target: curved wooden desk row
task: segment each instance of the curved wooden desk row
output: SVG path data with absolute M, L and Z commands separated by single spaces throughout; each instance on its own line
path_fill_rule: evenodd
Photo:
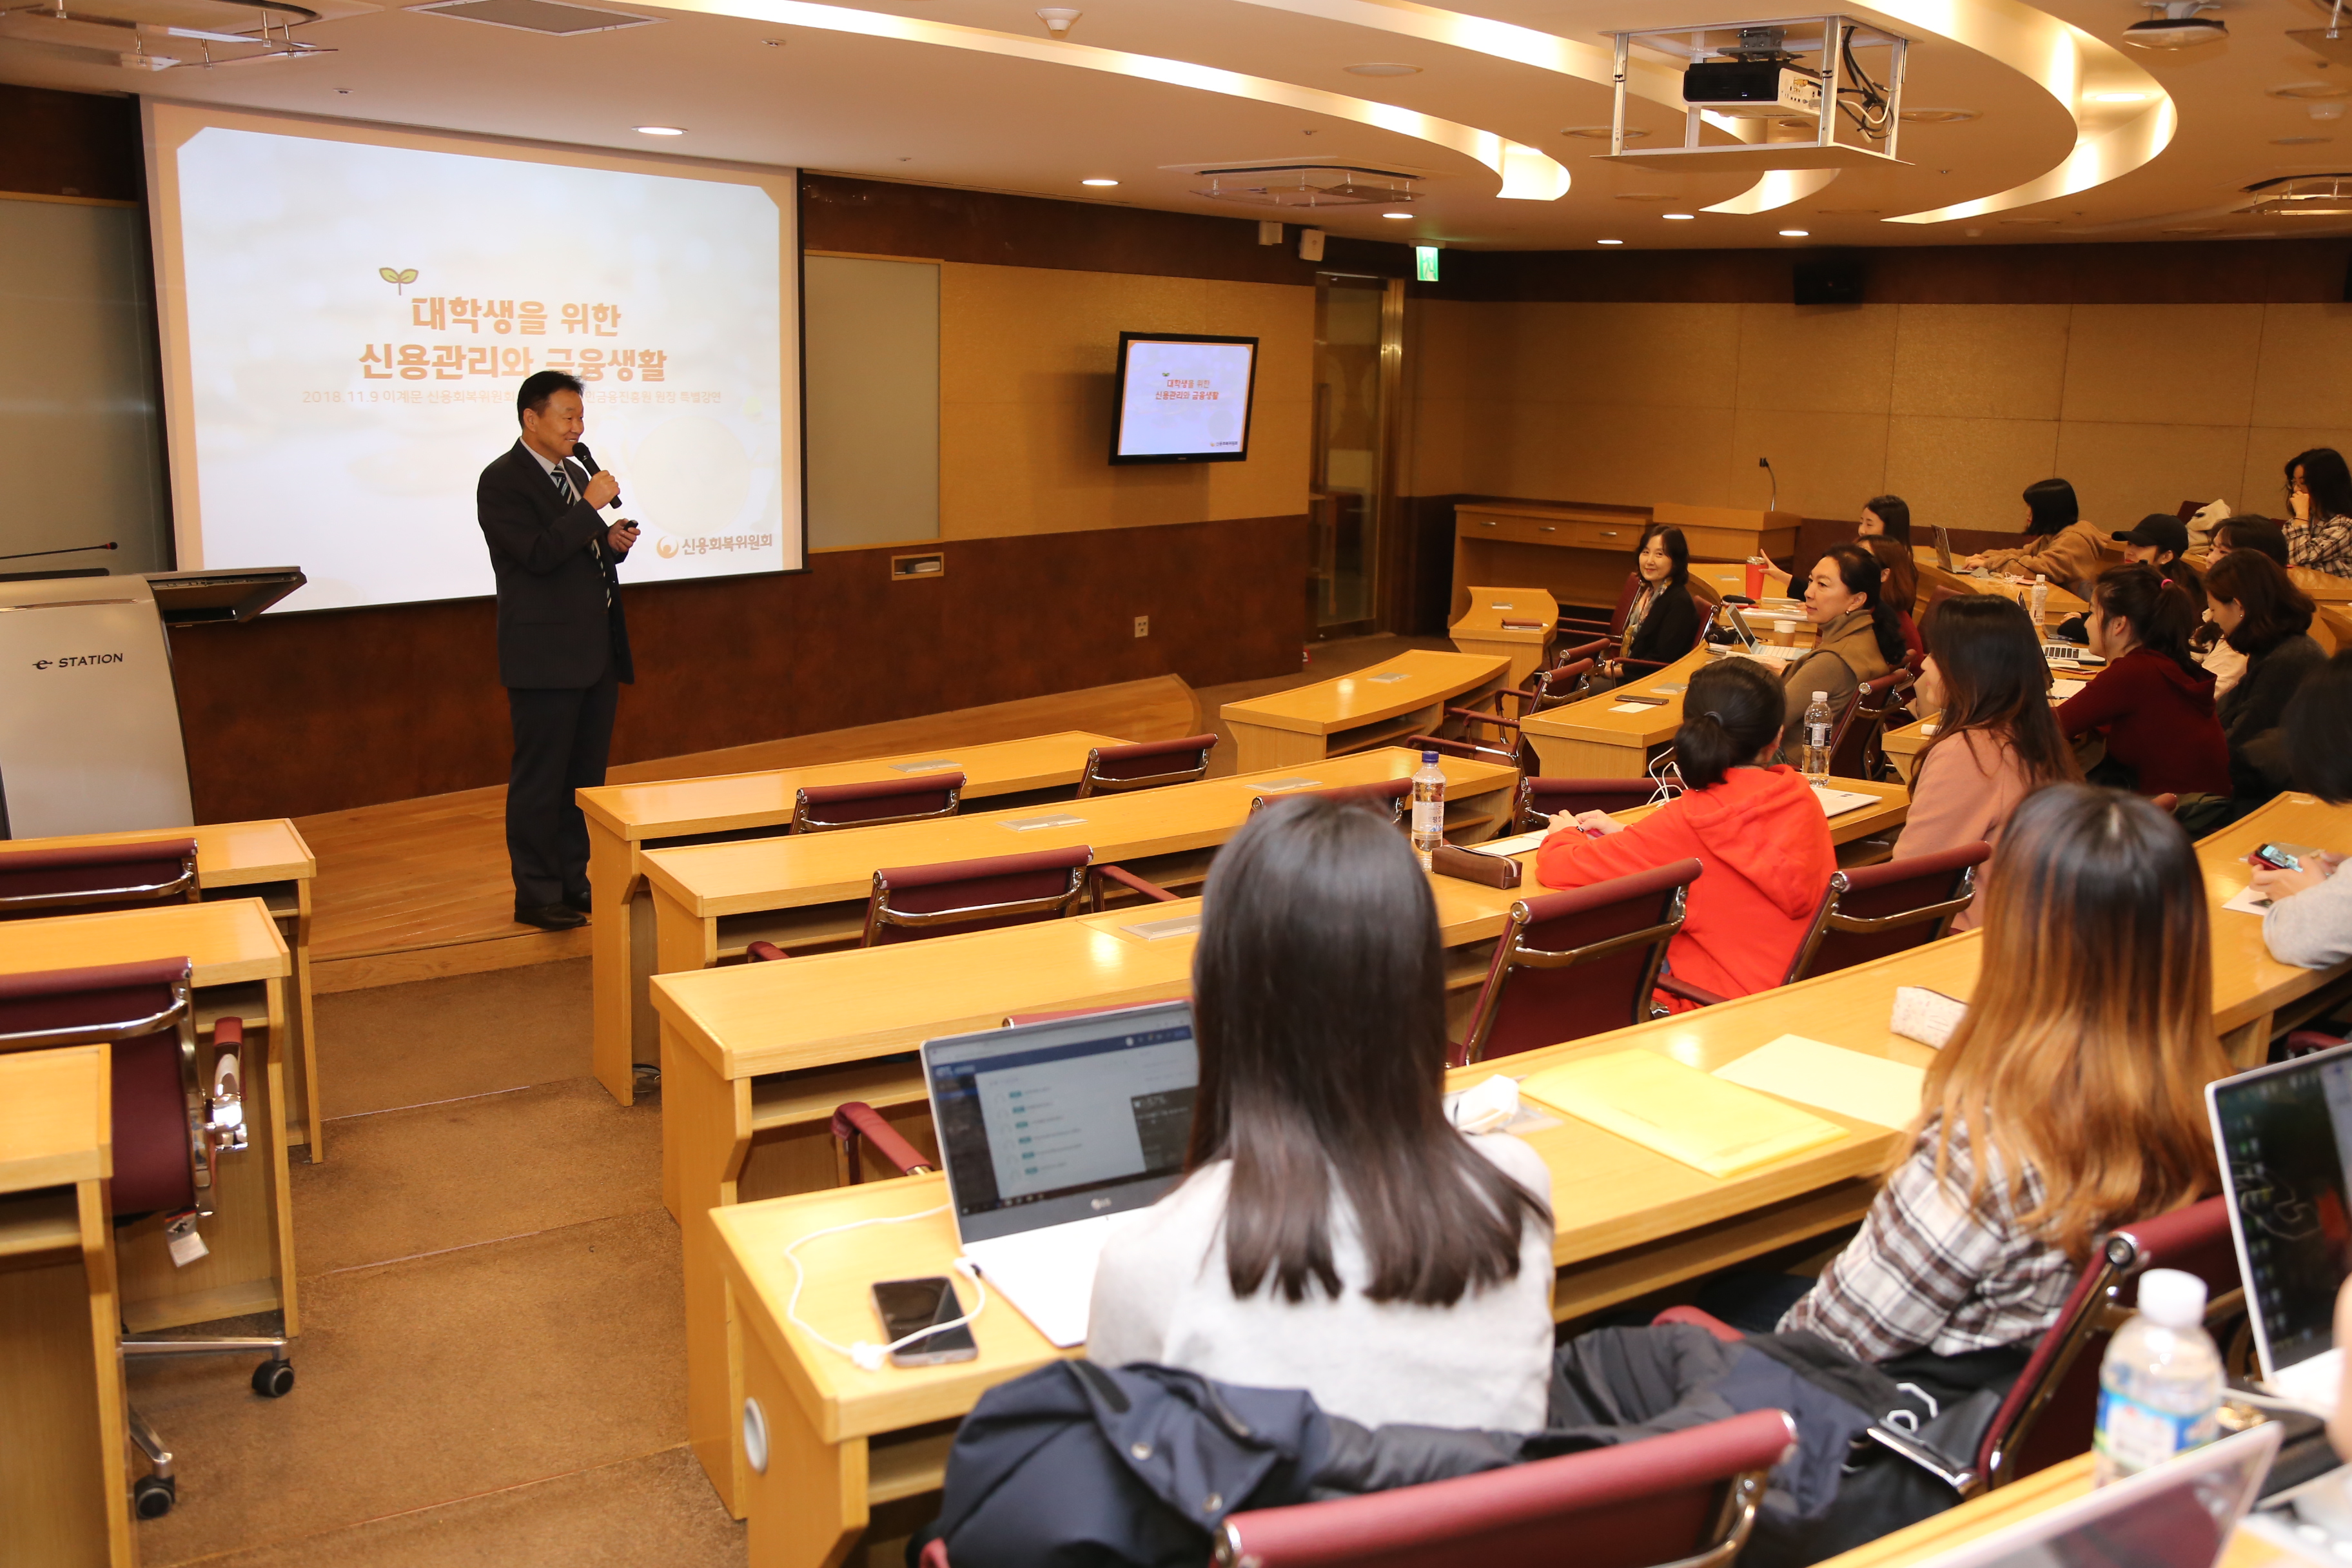
M 879 1183 L 712 1210 L 688 1229 L 689 1260 L 698 1244 L 714 1246 L 726 1283 L 721 1311 L 736 1375 L 723 1400 L 689 1396 L 691 1438 L 723 1495 L 749 1517 L 754 1565 L 838 1563 L 877 1506 L 937 1486 L 953 1423 L 983 1391 L 1057 1354 L 1016 1310 L 994 1302 L 975 1325 L 981 1357 L 960 1365 L 866 1372 L 809 1341 L 781 1311 L 790 1286 L 782 1248 L 815 1230 L 877 1216 L 921 1214 L 946 1202 L 939 1176 Z M 1551 1168 L 1557 1221 L 1555 1313 L 1563 1319 L 1587 1314 L 1852 1222 L 1864 1210 L 1899 1133 L 1809 1108 L 1847 1126 L 1846 1139 L 1734 1181 L 1720 1183 L 1571 1118 L 1521 1131 Z M 1931 1053 L 1887 1030 L 1896 986 L 1920 984 L 1965 998 L 1975 985 L 1981 938 L 1969 932 L 1919 951 L 1707 1009 L 1510 1059 L 1515 1076 L 1575 1055 L 1641 1047 L 1710 1070 L 1786 1032 L 1920 1065 Z M 2345 973 L 2300 971 L 2271 961 L 2262 949 L 2259 919 L 2218 908 L 2245 886 L 2244 849 L 2267 837 L 2352 842 L 2352 813 L 2289 796 L 2199 846 L 2214 914 L 2215 1020 L 2243 1061 L 2261 1041 L 2343 984 Z M 951 1222 L 943 1212 L 911 1223 L 828 1237 L 803 1249 L 810 1278 L 800 1312 L 823 1333 L 845 1341 L 871 1334 L 866 1288 L 876 1279 L 945 1272 L 957 1248 Z M 754 1477 L 734 1451 L 745 1396 L 758 1400 L 771 1442 L 766 1471 Z M 1496 1069 L 1493 1063 L 1452 1074 L 1449 1088 L 1468 1087 Z
M 1472 705 L 1502 685 L 1513 665 L 1510 651 L 1480 654 L 1416 650 L 1335 679 L 1223 706 L 1219 714 L 1234 736 L 1237 768 L 1243 772 L 1296 766 L 1394 742 L 1435 729 L 1447 704 Z

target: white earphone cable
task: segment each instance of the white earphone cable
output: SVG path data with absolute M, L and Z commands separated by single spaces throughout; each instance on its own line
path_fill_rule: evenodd
M 932 1217 L 949 1211 L 946 1204 L 911 1214 L 858 1220 L 806 1233 L 785 1247 L 783 1256 L 793 1270 L 794 1281 L 787 1304 L 786 1319 L 816 1343 L 854 1362 L 866 1371 L 877 1370 L 889 1355 L 929 1336 L 970 1325 L 985 1309 L 989 1296 L 977 1267 L 967 1258 L 958 1256 L 953 1264 L 955 1270 L 974 1284 L 980 1298 L 971 1310 L 950 1321 L 926 1326 L 887 1344 L 877 1345 L 864 1339 L 845 1346 L 821 1333 L 799 1315 L 798 1307 L 805 1282 L 805 1269 L 797 1254 L 802 1247 L 820 1238 L 877 1225 L 895 1225 Z

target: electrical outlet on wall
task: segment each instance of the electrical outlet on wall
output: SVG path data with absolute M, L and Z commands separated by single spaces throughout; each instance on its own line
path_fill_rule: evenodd
M 1134 617 L 1134 637 L 1138 638 L 1149 637 L 1150 633 L 1150 618 L 1147 615 Z

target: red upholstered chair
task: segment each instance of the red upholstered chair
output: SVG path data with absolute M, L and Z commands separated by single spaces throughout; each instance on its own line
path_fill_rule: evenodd
M 1591 658 L 1582 658 L 1534 672 L 1524 688 L 1500 689 L 1491 696 L 1495 710 L 1466 706 L 1448 706 L 1444 710 L 1442 726 L 1455 729 L 1457 739 L 1472 744 L 1507 750 L 1522 771 L 1535 765 L 1531 748 L 1521 738 L 1521 722 L 1528 715 L 1560 706 L 1582 696 L 1588 690 L 1595 666 Z M 1507 715 L 1502 710 L 1507 698 L 1519 703 L 1516 715 Z M 1489 728 L 1497 733 L 1492 741 L 1483 731 Z
M 1784 984 L 1829 973 L 1917 946 L 1942 937 L 1973 897 L 1975 868 L 1990 858 L 1990 846 L 1979 842 L 1925 856 L 1843 869 L 1833 873 L 1807 936 L 1800 947 Z
M 1518 900 L 1512 906 L 1463 1041 L 1452 1050 L 1453 1065 L 1460 1066 L 1642 1023 L 1652 1016 L 1651 998 L 1670 942 L 1684 923 L 1687 886 L 1702 873 L 1699 861 L 1691 858 L 1580 889 Z
M 878 868 L 874 873 L 861 946 L 870 947 L 956 931 L 991 929 L 1058 918 L 1079 911 L 1087 898 L 1091 848 L 1079 847 L 928 866 Z
M 1211 753 L 1219 738 L 1213 732 L 1169 741 L 1091 748 L 1075 798 L 1084 799 L 1098 794 L 1124 792 L 1197 781 L 1206 776 Z
M 858 1156 L 861 1137 L 902 1176 L 928 1173 L 934 1168 L 931 1163 L 867 1103 L 852 1100 L 838 1107 L 831 1119 L 831 1130 L 839 1148 L 843 1184 L 855 1184 L 862 1182 L 862 1162 Z
M 1630 571 L 1609 618 L 1604 623 L 1589 616 L 1560 615 L 1556 627 L 1563 652 L 1562 658 L 1583 657 L 1595 642 L 1601 649 L 1622 638 L 1633 605 L 1641 592 L 1642 580 L 1637 570 Z M 1567 645 L 1581 641 L 1585 646 L 1570 649 Z
M 180 957 L 140 963 L 0 976 L 0 1052 L 104 1043 L 110 1048 L 113 1174 L 106 1188 L 110 1217 L 117 1225 L 158 1215 L 186 1223 L 212 1215 L 218 1161 L 247 1148 L 241 1093 L 242 1025 L 233 1017 L 216 1022 L 211 1051 L 200 1047 L 192 1005 L 190 961 Z M 283 1336 L 121 1342 L 121 1353 L 129 1359 L 268 1352 L 250 1379 L 256 1391 L 273 1399 L 290 1391 L 294 1379 Z M 176 1493 L 173 1455 L 136 1409 L 128 1417 L 130 1435 L 149 1458 L 152 1472 L 133 1488 L 137 1513 L 146 1519 L 167 1512 Z
M 0 919 L 41 916 L 195 901 L 198 896 L 195 840 L 190 837 L 170 837 L 131 844 L 0 850 Z
M 1844 707 L 1832 731 L 1831 771 L 1832 777 L 1876 780 L 1884 777 L 1883 766 L 1878 745 L 1890 719 L 1900 708 L 1916 678 L 1909 669 L 1899 668 L 1861 685 Z
M 1793 1424 L 1779 1410 L 1762 1410 L 1673 1434 L 1364 1496 L 1231 1514 L 1219 1530 L 1213 1561 L 1222 1568 L 1549 1568 L 1571 1563 L 1578 1568 L 1720 1568 L 1732 1563 L 1748 1538 L 1768 1474 L 1796 1443 Z
M 796 791 L 789 833 L 801 834 L 933 819 L 957 815 L 966 777 L 960 770 L 918 775 L 900 779 L 803 787 Z
M 1254 796 L 1249 809 L 1253 815 L 1284 800 L 1300 795 L 1319 797 L 1345 805 L 1360 805 L 1401 826 L 1406 824 L 1412 787 L 1410 777 L 1380 782 L 1325 789 L 1292 791 L 1276 795 Z
M 1647 804 L 1656 792 L 1656 783 L 1649 778 L 1579 778 L 1550 776 L 1530 776 L 1522 778 L 1517 798 L 1517 831 L 1525 832 L 1545 828 L 1556 813 L 1594 810 L 1611 814 Z

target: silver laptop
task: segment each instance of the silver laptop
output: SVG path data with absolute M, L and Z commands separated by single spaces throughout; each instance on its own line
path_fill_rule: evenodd
M 2334 1344 L 2333 1318 L 2337 1291 L 2352 1267 L 2352 1175 L 2346 1163 L 2352 1152 L 2352 1045 L 2214 1081 L 2207 1093 L 2242 1282 L 2245 1286 L 2262 1378 L 2271 1393 L 2303 1408 L 2328 1415 L 2336 1405 L 2343 1352 Z
M 2280 1424 L 2270 1422 L 2190 1451 L 2127 1479 L 2109 1485 L 1919 1564 L 1919 1568 L 2215 1568 L 2256 1496 L 2282 1440 Z
M 1956 572 L 1948 530 L 1945 526 L 1940 524 L 1934 527 L 1935 544 L 1938 566 L 1948 574 Z
M 920 1051 L 962 1254 L 1058 1348 L 1080 1344 L 1086 1336 L 1097 1258 L 1115 1216 L 1157 1203 L 1181 1179 L 1199 1073 L 1190 1003 L 1179 1001 L 929 1040 Z

